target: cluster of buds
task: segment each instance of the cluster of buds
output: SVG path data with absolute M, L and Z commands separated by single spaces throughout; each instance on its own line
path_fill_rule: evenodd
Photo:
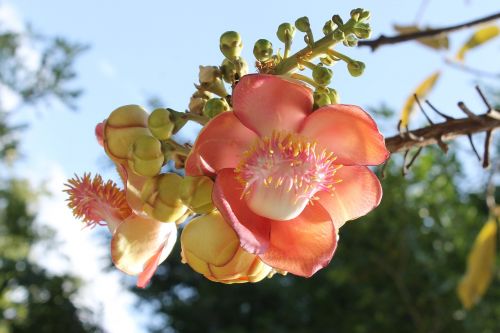
M 199 66 L 199 81 L 189 103 L 189 112 L 179 112 L 168 108 L 156 108 L 150 114 L 139 105 L 126 105 L 115 110 L 96 128 L 96 137 L 108 156 L 115 164 L 123 182 L 123 189 L 111 182 L 104 183 L 99 175 L 91 179 L 90 175 L 68 181 L 69 205 L 75 214 L 90 226 L 107 225 L 112 234 L 111 249 L 114 264 L 127 274 L 138 275 L 138 286 L 145 287 L 160 263 L 167 258 L 181 228 L 181 260 L 212 281 L 226 283 L 258 282 L 277 273 L 286 274 L 286 272 L 308 277 L 330 261 L 338 240 L 338 230 L 346 221 L 364 215 L 378 204 L 381 196 L 380 183 L 365 165 L 377 165 L 387 157 L 382 138 L 371 118 L 356 106 L 331 106 L 340 102 L 336 90 L 330 87 L 334 71 L 328 67 L 343 60 L 352 76 L 362 75 L 364 64 L 332 49 L 337 42 L 352 47 L 359 38 L 367 38 L 371 31 L 366 21 L 370 13 L 355 8 L 346 24 L 336 14 L 323 27 L 324 37 L 316 41 L 307 17 L 297 19 L 294 24 L 283 22 L 275 33 L 279 41 L 285 44 L 283 55 L 274 53 L 271 41 L 259 39 L 253 49 L 260 75 L 248 75 L 248 64 L 242 57 L 242 36 L 233 31 L 222 33 L 218 47 L 224 57 L 220 66 Z M 175 135 L 189 120 L 204 125 L 193 147 L 176 142 Z M 289 53 L 297 30 L 303 34 L 306 47 L 293 55 Z M 333 189 L 340 180 L 336 178 L 344 162 L 349 165 L 341 170 L 346 185 Z M 356 123 L 352 130 L 339 130 L 343 123 Z M 295 72 L 310 69 L 310 77 Z M 172 172 L 172 163 L 182 172 Z M 335 199 L 316 193 L 331 194 Z M 320 57 L 316 65 L 311 60 Z M 340 162 L 335 162 L 339 153 Z

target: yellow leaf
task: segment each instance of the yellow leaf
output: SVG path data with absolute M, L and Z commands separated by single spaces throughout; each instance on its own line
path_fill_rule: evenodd
M 465 309 L 471 309 L 480 299 L 485 293 L 492 280 L 495 260 L 497 233 L 497 223 L 494 219 L 490 219 L 483 227 L 475 240 L 473 247 L 468 256 L 466 273 L 461 280 L 457 288 L 457 293 L 460 300 Z
M 415 100 L 414 96 L 415 94 L 420 98 L 425 98 L 434 86 L 441 72 L 437 71 L 431 75 L 424 80 L 407 99 L 401 112 L 401 126 L 405 127 L 408 126 L 410 116 L 414 108 L 415 104 Z
M 456 56 L 457 60 L 463 61 L 466 53 L 467 52 L 472 49 L 485 43 L 494 38 L 500 34 L 500 28 L 495 25 L 491 25 L 479 29 L 469 38 L 465 44 L 461 47 Z
M 449 49 L 449 40 L 447 34 L 440 34 L 435 36 L 429 37 L 420 38 L 415 41 L 434 49 Z M 401 34 L 408 34 L 417 32 L 422 31 L 430 30 L 432 28 L 426 28 L 422 29 L 415 25 L 404 26 L 400 25 L 393 25 L 394 29 Z

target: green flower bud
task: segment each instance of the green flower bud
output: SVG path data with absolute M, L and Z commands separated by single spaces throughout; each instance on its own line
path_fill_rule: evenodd
M 334 21 L 328 20 L 325 24 L 323 28 L 323 32 L 326 36 L 327 35 L 333 32 L 336 29 L 337 25 L 332 22 Z
M 339 28 L 343 26 L 344 24 L 342 18 L 338 15 L 333 15 L 332 18 L 333 23 L 335 23 Z
M 351 10 L 350 15 L 353 20 L 357 22 L 359 20 L 361 13 L 362 15 L 363 9 L 361 8 L 358 8 Z
M 284 43 L 292 42 L 291 41 L 294 36 L 295 32 L 295 28 L 292 24 L 288 23 L 282 23 L 278 28 L 277 32 L 277 36 L 280 41 Z
M 212 118 L 223 112 L 231 110 L 225 99 L 217 98 L 213 98 L 209 100 L 208 100 L 205 105 L 203 110 L 203 114 L 208 117 Z
M 319 108 L 323 106 L 331 104 L 331 101 L 329 95 L 325 91 L 321 90 L 316 90 L 313 95 L 314 99 L 314 104 L 315 108 Z
M 241 37 L 238 32 L 232 31 L 227 31 L 221 35 L 220 40 L 220 49 L 223 55 L 227 58 L 232 60 L 240 56 L 243 46 Z
M 310 25 L 308 17 L 304 16 L 305 17 L 298 18 L 295 22 L 295 26 L 298 30 L 302 32 L 306 32 L 310 30 Z
M 351 34 L 350 34 L 343 40 L 343 44 L 348 47 L 353 47 L 357 45 L 358 41 L 358 40 L 355 35 Z
M 148 118 L 148 127 L 153 135 L 160 140 L 165 140 L 171 137 L 174 129 L 174 124 L 170 118 L 170 112 L 166 109 L 162 108 L 158 108 L 151 113 Z
M 228 94 L 225 88 L 224 84 L 221 79 L 222 75 L 218 67 L 213 66 L 199 66 L 199 77 L 201 89 L 208 91 L 220 96 L 227 96 Z
M 266 61 L 270 59 L 272 57 L 273 53 L 273 47 L 271 42 L 265 39 L 259 39 L 255 44 L 253 49 L 253 53 L 255 57 L 258 61 Z
M 329 88 L 328 91 L 328 95 L 330 99 L 331 104 L 339 104 L 340 102 L 340 98 L 336 90 L 332 88 Z
M 173 173 L 167 173 L 158 175 L 147 180 L 141 191 L 141 198 L 145 204 L 143 210 L 151 217 L 159 221 L 166 222 L 177 222 L 183 218 L 188 209 L 180 197 L 180 186 L 182 181 L 182 177 Z
M 315 82 L 322 86 L 324 86 L 328 85 L 331 81 L 333 75 L 333 71 L 330 69 L 320 65 L 318 65 L 313 69 L 312 73 L 312 77 Z
M 142 135 L 137 138 L 133 144 L 130 151 L 129 156 L 130 157 L 128 162 L 129 166 L 136 174 L 147 177 L 152 177 L 158 174 L 160 171 L 164 161 L 164 156 L 161 148 L 161 144 L 159 140 L 152 136 L 146 135 Z
M 354 25 L 353 31 L 356 36 L 357 37 L 361 39 L 366 39 L 370 37 L 372 31 L 368 23 L 358 23 Z
M 357 77 L 363 74 L 365 68 L 365 64 L 363 62 L 359 61 L 352 61 L 348 63 L 347 66 L 349 72 L 353 77 Z
M 336 41 L 340 41 L 339 42 L 344 40 L 345 39 L 345 35 L 343 31 L 339 29 L 337 29 L 333 32 L 333 36 Z
M 248 72 L 248 65 L 246 61 L 241 57 L 239 57 L 232 61 L 228 59 L 224 59 L 220 68 L 221 69 L 222 77 L 227 83 L 232 83 L 236 80 L 249 73 Z
M 359 22 L 365 21 L 370 19 L 371 13 L 369 11 L 365 10 L 360 14 L 359 18 Z
M 189 207 L 194 213 L 201 214 L 206 214 L 214 210 L 214 206 L 212 200 L 213 181 L 209 177 L 203 176 L 186 176 L 182 181 L 180 187 L 180 197 L 183 201 L 185 205 Z

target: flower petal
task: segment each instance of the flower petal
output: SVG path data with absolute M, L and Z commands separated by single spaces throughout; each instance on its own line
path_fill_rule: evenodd
M 171 222 L 164 223 L 142 216 L 133 215 L 122 222 L 116 230 L 111 242 L 111 254 L 113 262 L 119 269 L 128 274 L 133 275 L 138 275 L 145 272 L 150 277 L 159 263 L 163 262 L 170 253 L 175 243 L 177 235 L 177 229 L 175 223 Z M 157 266 L 151 267 L 152 262 Z M 144 276 L 140 281 L 144 283 Z
M 317 110 L 306 119 L 301 130 L 301 134 L 316 140 L 325 148 L 334 153 L 338 158 L 337 163 L 347 165 L 377 165 L 384 162 L 388 158 L 389 154 L 385 146 L 384 138 L 378 130 L 377 125 L 369 115 L 358 106 L 337 104 L 323 107 Z
M 243 125 L 236 117 L 233 112 L 224 112 L 210 121 L 201 131 L 194 145 L 186 171 L 188 175 L 199 175 L 199 172 L 206 171 L 217 171 L 224 168 L 235 168 L 238 164 L 242 156 L 243 152 L 250 148 L 251 143 L 257 138 L 257 135 Z
M 269 247 L 265 253 L 259 255 L 262 260 L 271 267 L 286 271 L 296 275 L 309 277 L 329 263 L 335 250 L 337 242 L 337 234 L 335 228 L 327 211 L 320 205 L 313 205 L 309 204 L 297 218 L 287 221 L 271 221 L 271 234 Z
M 267 248 L 269 244 L 270 230 L 270 220 L 255 214 L 247 207 L 245 200 L 242 199 L 243 186 L 236 180 L 236 176 L 233 169 L 223 169 L 219 171 L 216 179 L 212 196 L 214 204 L 219 210 L 225 219 L 233 228 L 240 240 L 240 244 L 246 251 L 256 254 L 263 253 Z
M 274 130 L 297 131 L 308 114 L 312 111 L 313 103 L 313 95 L 311 90 L 307 87 L 295 81 L 288 80 L 274 75 L 255 74 L 243 76 L 235 88 L 232 99 L 234 112 L 244 125 L 262 136 L 270 136 Z
M 337 230 L 344 225 L 346 221 L 358 218 L 366 214 L 376 207 L 380 203 L 382 196 L 382 187 L 376 175 L 369 169 L 363 166 L 344 166 L 338 170 L 336 176 L 343 181 L 335 185 L 335 189 L 331 194 L 326 192 L 320 192 L 315 195 L 319 197 L 319 202 L 330 214 Z

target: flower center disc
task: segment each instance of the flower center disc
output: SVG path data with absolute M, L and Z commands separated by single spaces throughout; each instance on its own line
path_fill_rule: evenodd
M 324 149 L 320 151 L 317 147 L 317 143 L 295 133 L 286 133 L 274 132 L 271 137 L 265 137 L 256 141 L 252 147 L 244 153 L 243 158 L 236 170 L 238 179 L 244 186 L 243 196 L 251 210 L 256 214 L 276 220 L 289 220 L 298 216 L 319 191 L 332 191 L 334 184 L 340 182 L 333 177 L 341 165 L 335 165 L 336 156 L 331 152 Z

